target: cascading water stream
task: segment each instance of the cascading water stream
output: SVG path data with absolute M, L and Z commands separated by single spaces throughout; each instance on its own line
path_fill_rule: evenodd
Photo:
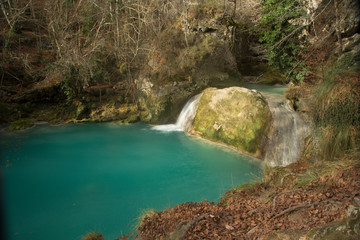
M 264 161 L 271 166 L 285 166 L 297 161 L 300 156 L 300 152 L 303 146 L 304 140 L 309 132 L 309 128 L 302 117 L 288 106 L 286 99 L 279 93 L 274 94 L 266 92 L 260 90 L 263 95 L 266 99 L 269 105 L 272 116 L 272 125 L 268 140 L 266 144 L 265 151 Z M 201 98 L 201 93 L 191 98 L 186 104 L 182 110 L 175 124 L 171 124 L 154 126 L 153 129 L 166 132 L 175 131 L 182 131 L 187 132 L 191 126 L 193 121 Z
M 190 99 L 183 108 L 175 124 L 168 124 L 164 125 L 154 126 L 153 129 L 163 131 L 182 131 L 187 132 L 191 126 L 192 122 L 194 119 L 196 112 L 198 106 L 200 101 L 201 97 L 202 94 L 198 94 Z
M 290 108 L 283 96 L 263 93 L 267 100 L 273 117 L 272 129 L 269 135 L 269 140 L 266 146 L 264 161 L 271 166 L 285 166 L 297 161 L 300 156 L 300 152 L 303 146 L 305 137 L 308 135 L 309 129 L 302 117 Z

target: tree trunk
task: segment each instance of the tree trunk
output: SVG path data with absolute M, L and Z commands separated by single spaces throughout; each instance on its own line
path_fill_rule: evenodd
M 340 54 L 341 56 L 343 47 L 341 33 L 340 22 L 339 7 L 338 0 L 334 0 L 335 9 L 336 23 L 336 27 L 335 25 L 337 38 L 338 39 L 339 47 L 338 52 L 339 50 L 339 56 Z
M 188 12 L 189 8 L 188 3 L 184 1 L 185 9 L 186 16 L 185 17 L 185 37 L 186 47 L 188 47 L 189 46 L 188 41 L 188 31 L 187 33 L 188 29 Z

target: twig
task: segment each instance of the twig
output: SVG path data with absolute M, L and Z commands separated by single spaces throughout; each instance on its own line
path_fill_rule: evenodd
M 256 226 L 250 230 L 246 233 L 246 235 L 250 235 L 253 234 L 258 227 L 259 226 Z
M 177 227 L 170 236 L 169 239 L 170 240 L 182 240 L 186 239 L 184 238 L 186 234 L 195 223 L 201 220 L 210 215 L 210 213 L 206 213 L 195 218 L 186 224 L 186 221 L 183 221 L 179 223 Z
M 283 182 L 286 177 L 291 176 L 303 176 L 303 174 L 287 173 L 289 174 L 286 174 L 281 178 L 280 185 L 283 185 Z
M 277 196 L 275 196 L 273 200 L 273 202 L 272 211 L 276 210 L 275 209 Z
M 315 203 L 311 203 L 309 204 L 301 205 L 292 207 L 285 210 L 269 219 L 269 221 L 282 216 L 288 213 L 299 210 L 299 209 L 311 207 L 311 206 L 315 205 Z

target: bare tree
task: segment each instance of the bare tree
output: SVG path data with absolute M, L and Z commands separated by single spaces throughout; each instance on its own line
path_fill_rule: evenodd
M 9 27 L 8 33 L 8 37 L 5 41 L 5 47 L 4 45 L 5 53 L 9 43 L 9 39 L 17 23 L 22 17 L 25 12 L 29 7 L 31 3 L 32 0 L 23 1 L 19 0 L 15 1 L 6 0 L 4 1 L 0 1 L 1 10 L 7 23 Z
M 338 52 L 339 50 L 339 55 L 343 54 L 342 53 L 343 46 L 341 34 L 340 19 L 339 9 L 339 5 L 338 0 L 334 0 L 335 11 L 336 23 L 335 27 L 336 31 L 336 33 L 339 45 Z
M 185 36 L 185 42 L 187 47 L 189 46 L 188 41 L 188 24 L 189 26 L 188 20 L 189 4 L 189 2 L 185 0 L 183 1 L 185 12 L 185 32 L 184 30 Z

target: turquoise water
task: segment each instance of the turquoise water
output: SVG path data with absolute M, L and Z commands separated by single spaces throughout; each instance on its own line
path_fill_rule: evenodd
M 230 150 L 188 136 L 181 132 L 171 132 L 165 133 L 153 130 L 148 125 L 140 124 L 131 125 L 99 124 L 90 123 L 58 126 L 41 125 L 28 130 L 14 133 L 1 133 L 1 168 L 3 187 L 5 218 L 8 239 L 13 240 L 77 240 L 90 231 L 100 231 L 108 240 L 117 238 L 121 233 L 131 232 L 142 209 L 153 208 L 160 210 L 185 202 L 207 200 L 216 202 L 225 191 L 243 182 L 261 177 L 261 167 L 259 162 Z
M 284 95 L 284 93 L 288 87 L 285 85 L 269 85 L 250 83 L 244 83 L 244 87 L 250 89 L 255 89 L 259 91 L 259 92 L 272 94 L 283 95 Z

